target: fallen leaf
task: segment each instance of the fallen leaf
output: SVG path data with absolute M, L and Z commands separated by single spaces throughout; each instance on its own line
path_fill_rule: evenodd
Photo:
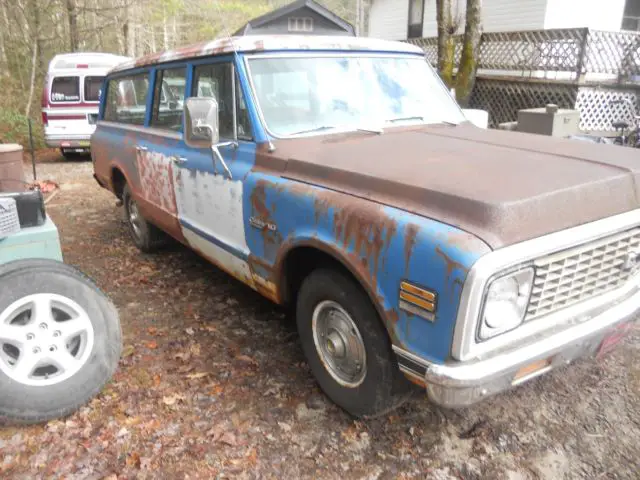
M 116 474 L 112 474 L 110 475 L 106 476 L 101 480 L 118 480 L 118 478 Z
M 186 398 L 182 395 L 178 394 L 173 394 L 175 395 L 168 396 L 164 396 L 163 399 L 163 403 L 166 405 L 170 406 L 175 405 L 179 400 L 183 400 Z
M 220 425 L 216 425 L 208 431 L 206 433 L 207 436 L 212 437 L 213 441 L 217 441 L 223 435 L 224 431 L 224 430 Z
M 156 387 L 160 385 L 161 381 L 161 376 L 159 374 L 155 374 L 153 378 L 154 384 Z
M 132 345 L 127 345 L 123 348 L 122 353 L 122 357 L 127 357 L 132 355 L 135 351 L 135 347 Z
M 237 358 L 236 359 L 244 362 L 249 363 L 252 365 L 257 366 L 259 365 L 257 361 L 254 359 L 246 355 L 239 355 L 235 357 Z
M 152 349 L 157 349 L 158 346 L 157 343 L 158 342 L 152 341 L 146 343 L 147 348 Z
M 154 335 L 157 333 L 157 328 L 155 327 L 149 327 L 147 330 L 149 334 Z
M 292 426 L 284 422 L 278 422 L 278 424 L 282 430 L 286 432 L 290 432 L 292 430 Z
M 247 453 L 246 455 L 248 463 L 252 466 L 255 466 L 257 462 L 257 452 L 255 448 L 251 448 Z
M 189 361 L 191 357 L 191 353 L 189 352 L 184 352 L 182 353 L 178 353 L 173 356 L 175 357 L 173 358 L 182 360 L 183 362 L 187 362 Z
M 126 465 L 132 467 L 136 468 L 140 468 L 140 455 L 136 452 L 131 452 L 127 457 L 126 461 Z
M 191 327 L 189 327 L 185 329 L 185 332 L 189 335 L 193 336 L 195 333 L 194 329 Z
M 209 375 L 209 372 L 198 372 L 196 373 L 192 373 L 185 376 L 189 379 L 200 379 L 205 377 Z
M 219 442 L 222 443 L 226 444 L 230 446 L 235 446 L 238 444 L 236 436 L 231 432 L 226 432 L 219 438 Z

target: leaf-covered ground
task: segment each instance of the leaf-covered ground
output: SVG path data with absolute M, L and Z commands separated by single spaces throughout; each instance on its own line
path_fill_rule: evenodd
M 133 247 L 112 196 L 93 182 L 91 163 L 85 160 L 64 162 L 52 151 L 40 154 L 39 176 L 62 185 L 47 207 L 60 230 L 66 261 L 92 277 L 119 307 L 126 345 L 118 373 L 97 398 L 68 418 L 37 426 L 0 428 L 0 478 L 130 479 L 183 478 L 352 478 L 515 479 L 607 478 L 636 479 L 640 470 L 640 331 L 636 328 L 619 351 L 599 362 L 581 362 L 465 411 L 446 411 L 430 405 L 420 393 L 397 411 L 373 421 L 355 421 L 327 400 L 316 386 L 303 357 L 294 327 L 283 311 L 184 248 L 177 245 L 155 255 L 143 255 Z

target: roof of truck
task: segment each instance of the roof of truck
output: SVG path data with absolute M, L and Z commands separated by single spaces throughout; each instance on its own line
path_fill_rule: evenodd
M 238 52 L 243 53 L 247 52 L 313 50 L 324 51 L 328 50 L 343 51 L 360 51 L 393 52 L 419 54 L 423 53 L 422 49 L 409 43 L 351 36 L 327 36 L 271 35 L 257 36 L 229 37 L 203 42 L 172 50 L 147 55 L 116 66 L 112 71 L 119 71 L 173 61 Z

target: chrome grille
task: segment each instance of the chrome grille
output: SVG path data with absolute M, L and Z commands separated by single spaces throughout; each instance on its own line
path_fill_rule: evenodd
M 532 293 L 525 320 L 530 320 L 556 311 L 621 287 L 635 273 L 632 269 L 626 270 L 622 268 L 630 252 L 640 252 L 640 226 L 635 228 L 541 258 L 534 262 L 536 271 Z

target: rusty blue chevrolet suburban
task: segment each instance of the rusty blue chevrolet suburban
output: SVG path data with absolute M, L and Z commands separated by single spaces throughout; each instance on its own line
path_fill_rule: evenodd
M 106 76 L 97 126 L 91 145 L 96 180 L 122 201 L 133 241 L 142 251 L 151 251 L 171 236 L 276 303 L 294 307 L 303 351 L 320 386 L 333 401 L 355 416 L 369 416 L 390 410 L 405 398 L 411 382 L 424 387 L 433 402 L 450 408 L 469 405 L 583 357 L 594 357 L 610 350 L 630 327 L 640 306 L 638 267 L 640 263 L 640 162 L 631 149 L 476 128 L 468 122 L 417 46 L 360 38 L 273 36 L 220 39 L 147 57 L 118 66 Z

